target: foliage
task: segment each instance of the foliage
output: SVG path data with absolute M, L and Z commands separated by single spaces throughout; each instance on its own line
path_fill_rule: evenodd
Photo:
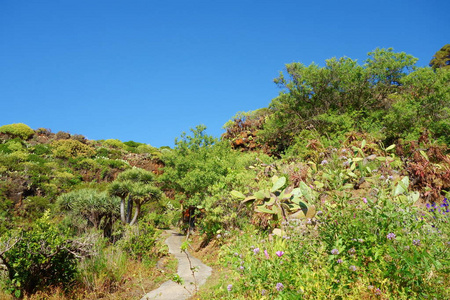
M 448 224 L 448 202 L 445 198 L 441 205 L 429 206 L 428 213 L 410 205 L 418 198 L 415 193 L 408 192 L 406 179 L 394 185 L 384 186 L 379 193 L 371 198 L 350 198 L 348 194 L 323 203 L 316 219 L 309 227 L 299 227 L 296 223 L 289 222 L 283 237 L 260 234 L 255 231 L 247 230 L 246 234 L 231 234 L 233 240 L 222 247 L 222 258 L 219 262 L 232 269 L 232 274 L 216 288 L 213 298 L 232 299 L 328 299 L 331 294 L 338 299 L 357 299 L 366 298 L 397 299 L 430 298 L 445 299 L 449 297 L 448 282 L 449 259 L 448 242 L 449 235 Z
M 449 69 L 450 67 L 450 44 L 445 44 L 440 50 L 436 52 L 429 64 L 433 69 L 442 68 Z
M 153 184 L 154 178 L 154 173 L 138 168 L 133 168 L 120 173 L 114 182 L 110 185 L 109 190 L 110 194 L 121 198 L 120 210 L 122 222 L 132 225 L 136 223 L 141 210 L 141 206 L 147 202 L 159 200 L 162 194 L 161 190 Z M 132 219 L 132 215 L 133 205 L 137 205 Z M 127 199 L 127 209 L 125 213 L 125 202 Z
M 117 197 L 110 197 L 106 191 L 100 192 L 94 189 L 81 189 L 79 190 L 75 190 L 71 192 L 63 194 L 58 197 L 57 203 L 61 210 L 65 212 L 70 216 L 75 217 L 81 217 L 87 221 L 87 228 L 92 227 L 95 229 L 99 229 L 103 230 L 105 236 L 110 236 L 113 224 L 120 216 L 119 208 L 120 206 L 120 199 Z
M 230 193 L 235 197 L 243 199 L 242 203 L 246 203 L 253 202 L 255 207 L 255 212 L 259 213 L 272 215 L 272 219 L 276 221 L 276 223 L 272 225 L 284 228 L 283 224 L 290 219 L 293 218 L 300 220 L 306 219 L 311 220 L 315 214 L 315 205 L 306 205 L 309 203 L 315 202 L 315 195 L 311 188 L 307 186 L 304 182 L 300 182 L 300 186 L 297 188 L 289 187 L 283 188 L 286 183 L 286 177 L 273 176 L 271 181 L 273 185 L 270 189 L 259 190 L 250 197 L 246 197 L 240 192 L 234 190 Z
M 26 140 L 30 138 L 34 135 L 34 130 L 32 129 L 27 125 L 22 123 L 16 123 L 14 124 L 4 125 L 0 127 L 0 133 L 6 134 L 12 138 L 19 138 L 23 140 Z
M 44 217 L 36 221 L 30 230 L 21 230 L 17 232 L 9 232 L 2 239 L 0 254 L 0 258 L 8 273 L 7 289 L 18 298 L 24 294 L 29 294 L 52 285 L 60 285 L 67 289 L 74 280 L 77 270 L 77 258 L 88 253 L 88 245 L 82 244 L 73 240 L 69 240 L 65 234 L 59 231 L 55 225 L 49 220 L 49 214 L 45 214 Z
M 65 158 L 67 159 L 81 156 L 82 157 L 92 157 L 95 153 L 93 148 L 80 142 L 76 140 L 68 139 L 60 139 L 62 140 L 52 141 L 51 145 L 53 149 L 53 153 L 56 157 L 61 158 Z
M 317 130 L 320 136 L 326 136 L 331 139 L 336 139 L 348 131 L 365 131 L 379 135 L 383 142 L 391 142 L 398 138 L 416 139 L 425 128 L 430 129 L 434 136 L 448 143 L 448 120 L 450 92 L 449 73 L 442 69 L 420 68 L 415 67 L 417 59 L 403 52 L 397 53 L 390 49 L 376 49 L 369 53 L 364 65 L 360 65 L 354 60 L 345 57 L 326 60 L 324 68 L 314 63 L 308 66 L 301 63 L 293 63 L 286 65 L 286 74 L 282 73 L 273 81 L 282 88 L 279 96 L 272 100 L 264 122 L 254 139 L 270 147 L 272 154 L 277 155 L 286 151 L 295 141 L 299 134 L 305 130 Z
M 272 152 L 269 146 L 260 142 L 258 133 L 262 128 L 265 121 L 265 118 L 268 113 L 268 108 L 264 108 L 249 112 L 241 112 L 237 114 L 222 127 L 227 131 L 221 136 L 221 139 L 230 141 L 232 148 L 241 150 L 242 151 L 252 151 L 261 150 L 268 154 Z
M 103 143 L 103 144 L 110 147 L 114 148 L 121 149 L 125 148 L 126 145 L 122 142 L 120 140 L 114 139 L 108 139 L 101 142 Z
M 215 236 L 218 230 L 228 227 L 236 226 L 239 222 L 243 222 L 247 213 L 247 208 L 234 198 L 230 196 L 230 192 L 234 189 L 247 193 L 258 184 L 255 180 L 256 170 L 254 165 L 258 164 L 257 157 L 261 158 L 266 163 L 271 161 L 267 156 L 254 153 L 242 153 L 230 150 L 228 142 L 219 142 L 204 133 L 205 128 L 200 126 L 193 131 L 193 136 L 183 135 L 182 140 L 178 140 L 174 150 L 164 153 L 163 160 L 165 164 L 164 172 L 161 177 L 165 189 L 173 189 L 176 193 L 176 198 L 181 201 L 184 208 L 192 206 L 204 211 L 201 218 L 197 218 L 197 225 L 207 236 L 208 240 Z
M 167 246 L 163 245 L 160 239 L 161 232 L 155 228 L 152 224 L 144 220 L 134 227 L 127 227 L 125 235 L 119 243 L 121 248 L 128 253 L 130 257 L 141 261 L 144 260 L 154 263 L 156 258 L 160 258 L 168 253 Z

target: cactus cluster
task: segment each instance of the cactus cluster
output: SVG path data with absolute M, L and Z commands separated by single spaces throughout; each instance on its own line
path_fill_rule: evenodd
M 252 195 L 247 197 L 240 192 L 234 190 L 230 193 L 237 198 L 242 199 L 242 203 L 249 203 L 253 202 L 255 206 L 255 211 L 261 213 L 273 214 L 275 217 L 274 219 L 279 221 L 281 226 L 284 221 L 295 219 L 300 220 L 312 219 L 315 216 L 316 210 L 314 205 L 309 205 L 312 203 L 315 196 L 313 190 L 303 182 L 301 182 L 298 188 L 289 187 L 283 188 L 286 184 L 286 178 L 274 176 L 272 179 L 272 187 L 268 189 L 259 190 Z

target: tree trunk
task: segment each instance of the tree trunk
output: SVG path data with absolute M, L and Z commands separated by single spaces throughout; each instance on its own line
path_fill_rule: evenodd
M 120 210 L 121 220 L 124 224 L 126 224 L 125 211 L 125 199 L 123 198 L 121 198 Z
M 141 203 L 139 202 L 137 202 L 136 205 L 136 207 L 134 215 L 133 220 L 131 220 L 130 225 L 134 225 L 136 222 L 138 218 L 138 216 L 140 212 Z
M 131 218 L 133 207 L 133 202 L 135 202 L 131 199 L 128 199 L 127 211 L 126 218 L 126 223 L 130 224 L 129 223 L 131 222 Z

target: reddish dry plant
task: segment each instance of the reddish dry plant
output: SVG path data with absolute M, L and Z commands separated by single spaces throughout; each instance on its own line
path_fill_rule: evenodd
M 411 180 L 410 188 L 419 191 L 424 201 L 432 203 L 441 201 L 443 191 L 450 191 L 450 157 L 445 153 L 449 153 L 450 149 L 446 146 L 430 144 L 426 133 L 424 133 L 418 142 L 410 142 L 398 148 L 397 154 L 402 156 L 402 160 L 406 162 L 406 170 Z

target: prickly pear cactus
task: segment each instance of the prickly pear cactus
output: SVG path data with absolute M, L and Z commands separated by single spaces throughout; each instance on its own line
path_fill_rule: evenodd
M 303 182 L 301 182 L 299 187 L 295 188 L 289 187 L 283 188 L 286 184 L 286 178 L 274 176 L 272 179 L 272 187 L 269 189 L 259 190 L 252 195 L 247 197 L 239 191 L 232 191 L 231 195 L 237 198 L 242 199 L 242 203 L 253 203 L 255 212 L 270 214 L 274 215 L 274 219 L 278 221 L 280 226 L 282 227 L 283 222 L 292 219 L 304 220 L 311 219 L 315 216 L 316 210 L 314 205 L 308 205 L 314 201 L 315 197 L 313 190 Z

